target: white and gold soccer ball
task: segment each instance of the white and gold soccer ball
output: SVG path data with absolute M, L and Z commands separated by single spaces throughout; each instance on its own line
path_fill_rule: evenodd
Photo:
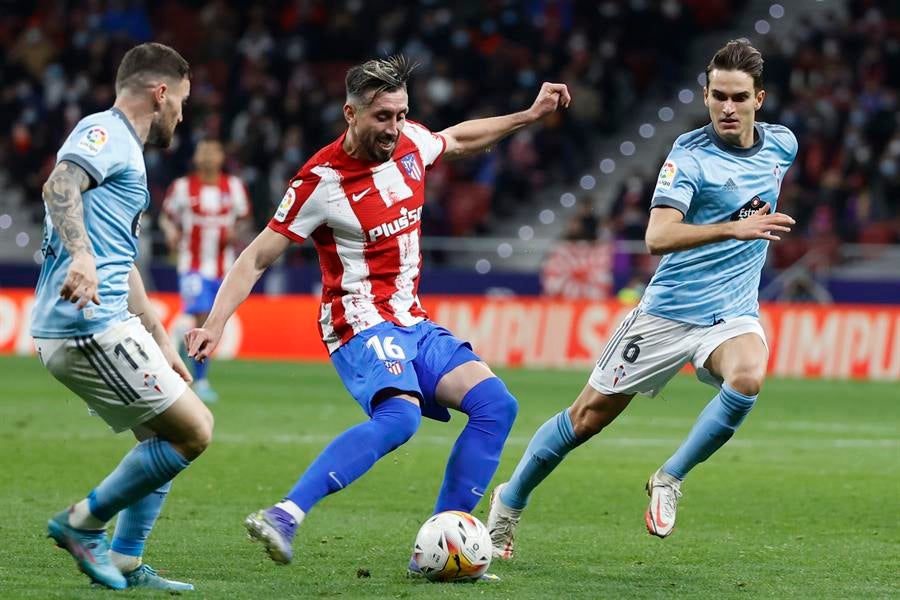
M 446 511 L 432 516 L 420 528 L 415 541 L 413 558 L 425 577 L 430 581 L 443 582 L 473 580 L 478 578 L 488 570 L 492 555 L 492 546 L 489 532 L 485 525 L 473 515 L 460 511 Z

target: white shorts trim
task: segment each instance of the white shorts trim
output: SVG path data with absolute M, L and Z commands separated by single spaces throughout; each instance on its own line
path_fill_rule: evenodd
M 171 367 L 156 342 L 137 317 L 133 316 L 126 320 L 111 326 L 98 334 L 79 336 L 72 338 L 34 338 L 35 346 L 42 362 L 51 374 L 85 401 L 91 410 L 97 414 L 116 432 L 127 430 L 143 423 L 166 410 L 186 391 L 187 384 Z
M 606 395 L 639 393 L 654 396 L 689 362 L 693 364 L 698 380 L 718 388 L 724 382 L 704 367 L 711 353 L 725 341 L 747 333 L 757 333 L 768 349 L 765 333 L 758 319 L 754 317 L 742 316 L 710 326 L 687 324 L 655 316 L 641 311 L 639 307 L 632 310 L 621 323 L 608 343 L 587 382 L 596 390 Z

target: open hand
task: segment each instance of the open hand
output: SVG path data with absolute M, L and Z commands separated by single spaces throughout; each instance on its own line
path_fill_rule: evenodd
M 770 213 L 771 209 L 770 203 L 767 202 L 761 209 L 749 217 L 735 222 L 734 227 L 734 239 L 745 240 L 763 239 L 777 242 L 781 239 L 776 233 L 786 233 L 791 231 L 791 226 L 795 224 L 795 220 L 787 214 L 781 213 Z

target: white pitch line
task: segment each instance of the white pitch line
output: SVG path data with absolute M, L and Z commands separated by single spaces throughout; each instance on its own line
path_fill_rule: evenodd
M 752 420 L 752 428 L 769 431 L 835 433 L 883 435 L 890 437 L 898 437 L 898 427 L 872 423 L 861 424 L 806 420 L 790 420 L 782 421 L 757 419 Z M 662 427 L 682 428 L 686 429 L 693 425 L 696 418 L 657 417 L 641 417 L 624 415 L 618 418 L 615 424 L 645 428 Z
M 728 445 L 732 447 L 751 448 L 837 449 L 846 448 L 900 449 L 900 440 L 892 439 L 839 438 L 831 439 L 738 439 L 729 440 Z M 243 444 L 314 445 L 324 446 L 338 435 L 314 434 L 288 434 L 254 435 L 239 433 L 226 432 L 213 435 L 212 445 L 223 444 L 245 445 Z M 596 437 L 591 443 L 602 446 L 621 447 L 677 447 L 683 438 L 671 437 L 620 437 L 611 435 Z M 68 433 L 58 432 L 43 432 L 26 436 L 30 440 L 53 441 L 59 442 L 95 440 L 111 436 L 108 432 L 98 431 Z M 457 440 L 452 436 L 430 435 L 415 435 L 410 444 L 441 445 L 449 447 Z M 530 438 L 522 436 L 513 436 L 507 439 L 507 447 L 514 446 L 525 447 L 530 442 Z

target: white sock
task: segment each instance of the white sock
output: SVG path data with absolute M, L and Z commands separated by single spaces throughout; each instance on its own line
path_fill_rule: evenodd
M 142 563 L 142 557 L 138 556 L 133 556 L 127 555 L 111 550 L 109 553 L 110 558 L 114 566 L 123 574 L 129 573 L 140 567 Z
M 295 520 L 297 525 L 300 525 L 305 517 L 305 512 L 291 500 L 286 499 L 274 505 L 276 507 L 283 510 L 292 516 Z
M 100 530 L 105 528 L 106 523 L 98 519 L 90 512 L 88 499 L 85 498 L 70 508 L 68 516 L 69 524 L 76 529 L 93 530 Z
M 680 486 L 683 480 L 676 477 L 664 471 L 660 468 L 656 473 L 655 478 L 665 484 L 672 485 L 676 487 Z

